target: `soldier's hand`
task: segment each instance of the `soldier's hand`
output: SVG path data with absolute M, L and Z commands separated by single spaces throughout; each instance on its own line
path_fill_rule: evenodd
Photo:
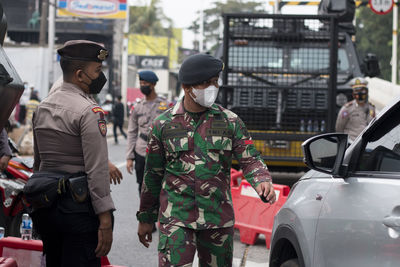
M 132 159 L 128 159 L 127 162 L 126 166 L 127 168 L 128 173 L 132 174 L 133 172 L 134 161 Z
M 123 179 L 122 173 L 120 171 L 114 164 L 109 161 L 108 163 L 109 169 L 110 180 L 110 184 L 114 183 L 115 184 L 120 184 L 122 179 Z
M 98 244 L 95 250 L 96 256 L 97 257 L 106 256 L 109 252 L 110 251 L 113 239 L 112 225 L 111 220 L 111 215 L 109 211 L 99 214 L 100 226 L 99 224 L 98 233 Z
M 145 223 L 139 222 L 138 230 L 138 234 L 139 240 L 147 249 L 149 247 L 149 243 L 153 242 L 152 241 L 152 234 L 153 226 L 154 224 Z
M 271 182 L 261 182 L 256 188 L 256 192 L 257 192 L 259 196 L 263 196 L 266 197 L 266 198 L 270 204 L 272 204 L 276 201 L 276 197 L 274 189 Z
M 3 171 L 7 168 L 8 164 L 9 161 L 11 157 L 6 155 L 5 155 L 1 157 L 0 160 L 0 171 Z

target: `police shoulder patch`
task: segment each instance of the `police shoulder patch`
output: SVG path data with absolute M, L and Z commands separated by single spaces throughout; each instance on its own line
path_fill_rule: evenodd
M 99 113 L 100 112 L 104 114 L 104 110 L 100 107 L 97 106 L 97 107 L 92 108 L 92 111 L 95 113 Z
M 106 121 L 104 119 L 100 119 L 99 121 L 98 119 L 98 125 L 100 132 L 103 136 L 106 136 L 107 132 L 107 128 Z

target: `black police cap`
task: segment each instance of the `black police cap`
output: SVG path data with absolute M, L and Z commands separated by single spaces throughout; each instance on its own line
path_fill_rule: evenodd
M 57 50 L 58 54 L 62 57 L 66 59 L 75 60 L 89 61 L 100 62 L 104 61 L 108 56 L 108 52 L 104 46 L 98 43 L 86 40 L 70 40 L 65 43 L 61 48 Z
M 184 84 L 190 85 L 200 83 L 209 80 L 210 78 L 218 76 L 223 69 L 224 65 L 222 61 L 210 55 L 206 54 L 196 54 L 186 58 L 183 62 L 179 71 L 178 77 L 180 82 Z

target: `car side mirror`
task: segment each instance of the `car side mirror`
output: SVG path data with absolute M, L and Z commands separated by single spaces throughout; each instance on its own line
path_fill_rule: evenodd
M 307 166 L 312 169 L 322 172 L 334 175 L 338 175 L 341 169 L 340 167 L 343 161 L 344 156 L 347 146 L 348 138 L 347 134 L 337 133 L 327 133 L 329 134 L 324 134 L 313 137 L 305 141 L 302 145 L 304 156 L 304 160 Z
M 371 77 L 371 78 L 380 75 L 380 69 L 378 60 L 376 55 L 371 53 L 368 53 L 364 58 L 361 67 L 361 69 L 364 74 L 365 75 Z

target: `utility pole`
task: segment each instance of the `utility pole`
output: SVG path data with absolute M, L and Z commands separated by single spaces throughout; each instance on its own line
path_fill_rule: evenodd
M 200 13 L 200 30 L 199 47 L 199 52 L 203 52 L 204 48 L 204 8 L 203 1 L 200 1 L 201 6 Z
M 54 83 L 54 79 L 54 58 L 53 54 L 54 50 L 55 34 L 55 0 L 49 0 L 49 9 L 48 30 L 48 39 L 49 59 L 49 85 Z M 51 86 L 49 86 L 50 90 Z
M 127 91 L 128 85 L 128 55 L 129 33 L 129 26 L 130 10 L 129 3 L 127 7 L 127 12 L 124 26 L 123 35 L 122 49 L 121 70 L 121 90 L 122 102 L 126 104 Z
M 275 0 L 274 9 L 274 14 L 279 14 L 280 12 L 279 6 L 280 2 L 280 0 Z
M 48 9 L 48 1 L 50 0 L 45 0 L 42 2 L 41 13 L 40 26 L 39 41 L 39 45 L 41 46 L 45 46 L 46 42 L 47 25 Z
M 392 82 L 393 84 L 397 84 L 397 52 L 398 38 L 397 34 L 398 26 L 398 11 L 397 0 L 394 1 L 393 14 L 393 21 L 392 40 Z

